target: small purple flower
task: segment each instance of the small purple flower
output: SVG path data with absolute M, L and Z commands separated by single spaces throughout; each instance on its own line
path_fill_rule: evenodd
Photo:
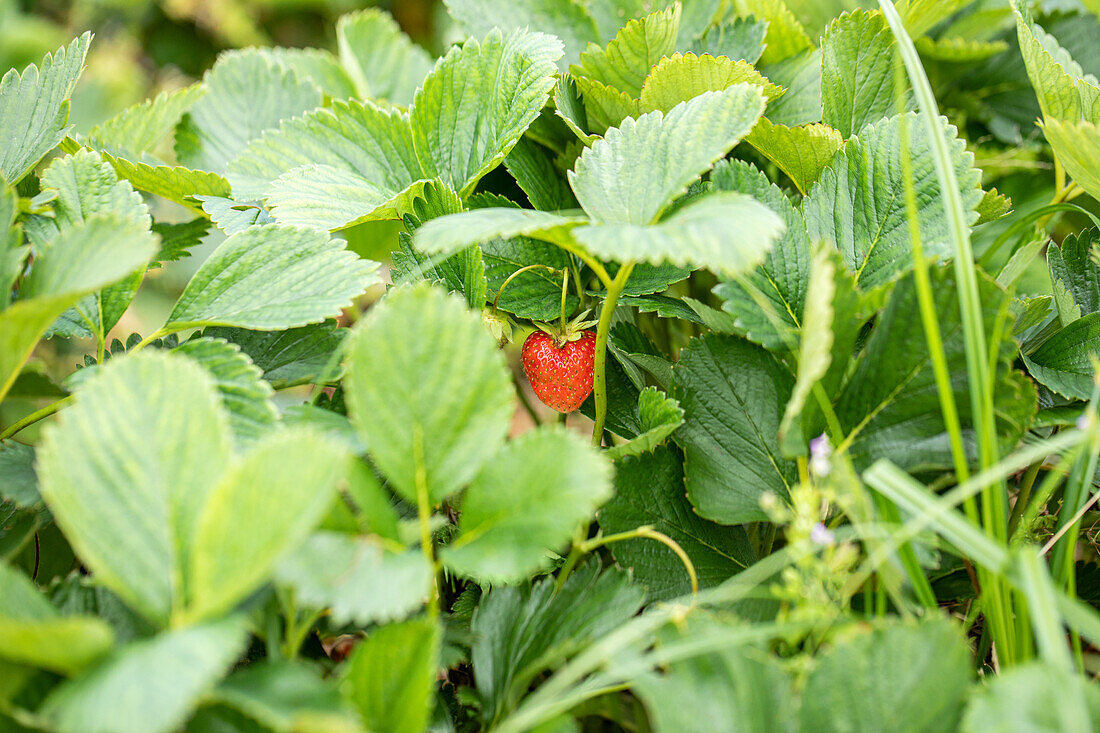
M 814 543 L 823 546 L 829 546 L 835 543 L 835 536 L 834 532 L 828 529 L 824 524 L 819 522 L 811 528 L 810 538 Z
M 1091 421 L 1091 414 L 1087 410 L 1077 419 L 1076 423 L 1076 427 L 1080 430 L 1084 431 L 1089 429 Z
M 831 469 L 830 458 L 832 454 L 832 447 L 827 436 L 823 434 L 811 440 L 809 444 L 811 457 L 809 463 L 810 471 L 816 476 L 822 477 L 828 475 Z

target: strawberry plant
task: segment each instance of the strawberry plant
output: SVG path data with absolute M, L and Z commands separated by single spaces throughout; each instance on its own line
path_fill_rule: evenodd
M 375 8 L 341 16 L 332 50 L 258 47 L 225 51 L 201 77 L 79 130 L 69 120 L 93 35 L 89 32 L 0 80 L 0 730 L 70 733 L 540 731 L 1082 731 L 1100 728 L 1100 555 L 1096 532 L 1100 438 L 1100 23 L 1095 2 L 707 0 L 445 0 L 448 42 L 438 59 Z

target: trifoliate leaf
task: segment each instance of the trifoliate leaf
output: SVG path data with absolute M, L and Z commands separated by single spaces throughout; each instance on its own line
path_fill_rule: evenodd
M 393 290 L 356 325 L 347 348 L 348 374 L 345 386 L 349 412 L 374 461 L 399 495 L 416 503 L 419 491 L 426 492 L 434 504 L 468 483 L 504 442 L 514 408 L 512 380 L 502 355 L 477 314 L 468 310 L 462 300 L 426 284 Z
M 209 492 L 194 520 L 189 585 L 191 606 L 188 611 L 191 618 L 214 617 L 225 613 L 268 579 L 276 563 L 303 542 L 328 509 L 339 481 L 346 473 L 347 457 L 340 446 L 311 430 L 303 428 L 286 428 L 262 438 L 229 469 Z

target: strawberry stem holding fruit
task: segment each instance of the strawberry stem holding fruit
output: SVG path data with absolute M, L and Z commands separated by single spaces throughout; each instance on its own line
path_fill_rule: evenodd
M 493 302 L 492 313 L 496 314 L 501 295 L 514 278 L 530 270 L 543 269 L 563 277 L 559 325 L 555 326 L 535 322 L 537 330 L 528 336 L 523 345 L 524 370 L 538 397 L 545 404 L 564 414 L 578 409 L 590 393 L 594 394 L 595 410 L 592 443 L 597 446 L 601 445 L 607 410 L 606 371 L 607 341 L 615 308 L 634 267 L 634 263 L 624 263 L 612 280 L 603 265 L 583 255 L 582 260 L 591 268 L 607 289 L 598 321 L 584 321 L 586 310 L 569 322 L 567 307 L 569 268 L 559 270 L 539 263 L 517 269 L 502 284 Z M 598 327 L 594 335 L 589 329 L 594 325 Z

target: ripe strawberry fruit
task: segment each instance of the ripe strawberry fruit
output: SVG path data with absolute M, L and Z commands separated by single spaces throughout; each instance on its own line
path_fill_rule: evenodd
M 542 330 L 537 330 L 527 337 L 522 348 L 522 360 L 525 373 L 539 399 L 548 406 L 561 413 L 569 413 L 578 409 L 593 389 L 594 361 L 596 337 L 592 331 L 574 331 L 570 329 L 566 337 L 558 337 Z

